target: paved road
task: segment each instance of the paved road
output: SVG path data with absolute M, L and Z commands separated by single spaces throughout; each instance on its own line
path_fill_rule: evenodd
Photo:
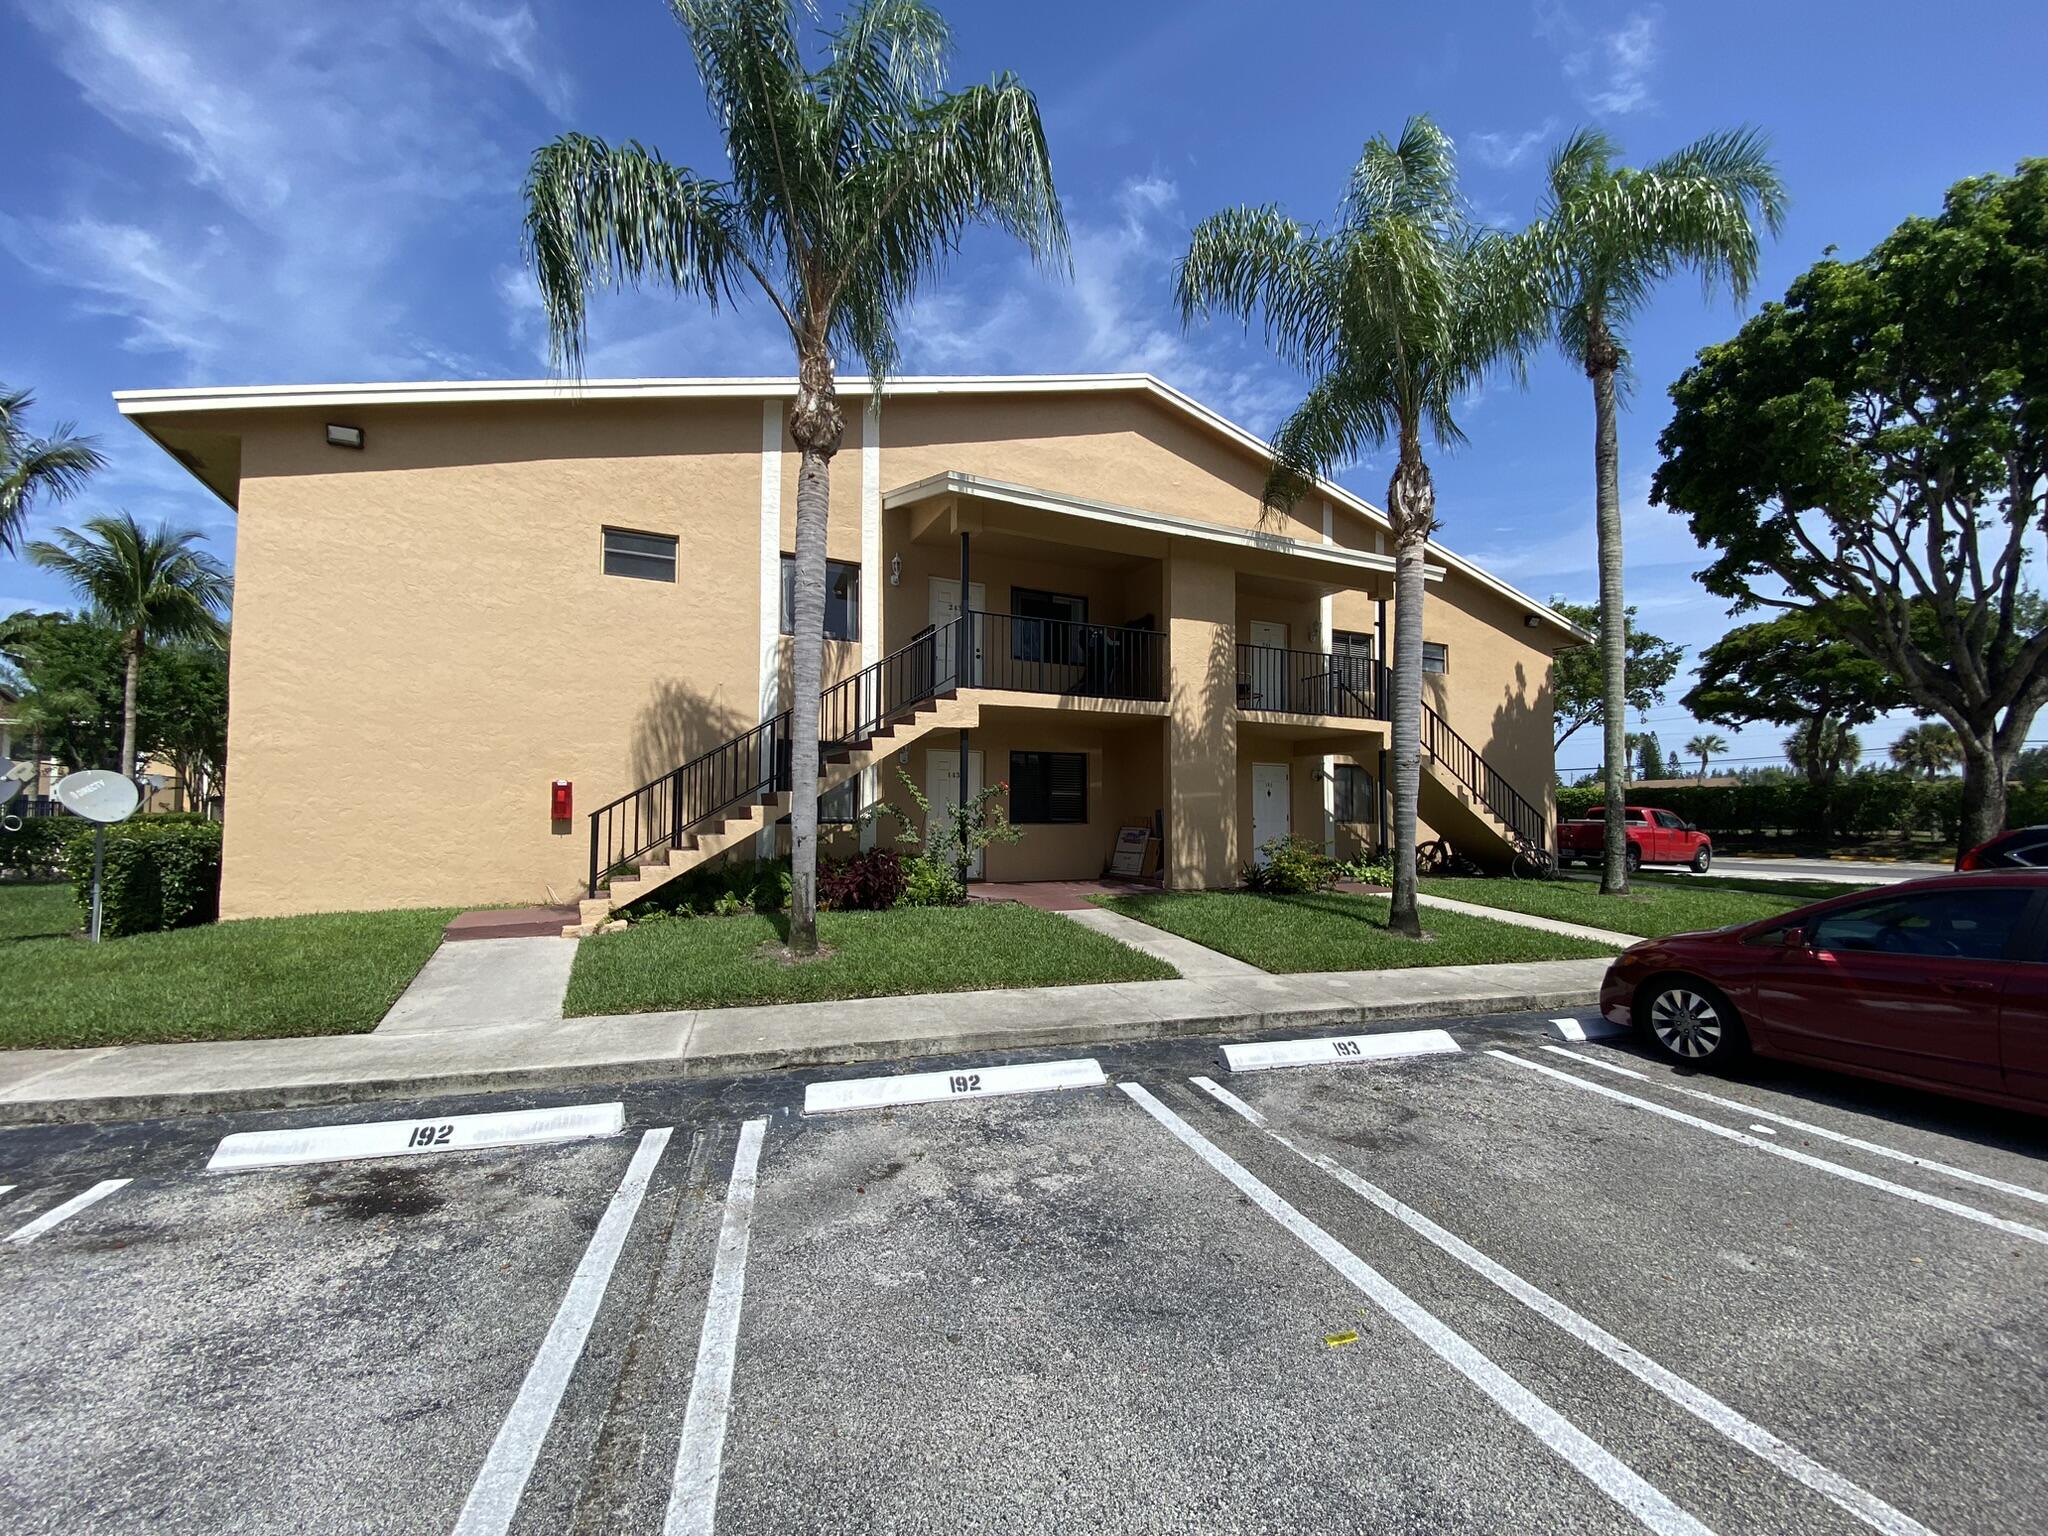
M 1408 1532 L 2037 1533 L 2048 1526 L 2048 1123 L 1778 1068 L 1735 1082 L 1674 1074 L 1615 1041 L 1568 1045 L 1540 1018 L 1451 1025 L 1460 1052 L 1232 1076 L 1192 1045 L 1104 1050 L 1104 1087 L 804 1119 L 798 1079 L 624 1090 L 628 1132 L 608 1140 L 220 1175 L 200 1171 L 220 1134 L 337 1119 L 333 1112 L 0 1133 L 0 1235 L 109 1180 L 131 1180 L 0 1254 L 0 1528 L 12 1532 Z M 422 1118 L 543 1101 L 498 1099 L 421 1107 Z
M 1875 862 L 1757 858 L 1721 856 L 1714 861 L 1713 874 L 1728 876 L 1740 875 L 1749 878 L 1797 880 L 1825 880 L 1883 885 L 1952 872 L 1952 864 L 1925 862 Z

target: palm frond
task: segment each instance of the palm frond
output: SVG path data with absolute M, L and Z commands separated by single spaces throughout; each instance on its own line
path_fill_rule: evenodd
M 1175 290 L 1184 325 L 1218 311 L 1238 319 L 1249 328 L 1254 316 L 1263 315 L 1267 341 L 1291 363 L 1309 369 L 1327 366 L 1341 345 L 1341 275 L 1337 268 L 1338 248 L 1330 236 L 1301 226 L 1271 206 L 1225 209 L 1197 223 L 1187 250 L 1175 265 Z
M 817 77 L 816 87 L 827 108 L 822 122 L 823 146 L 837 158 L 845 159 L 853 149 L 853 136 L 871 132 L 874 125 L 896 119 L 941 90 L 950 48 L 950 31 L 942 16 L 924 0 L 863 0 L 829 36 L 830 63 Z
M 620 287 L 649 280 L 705 298 L 715 309 L 742 273 L 751 270 L 780 309 L 780 298 L 754 260 L 740 219 L 723 185 L 698 177 L 633 141 L 613 148 L 599 139 L 571 133 L 537 150 L 525 183 L 525 249 L 541 291 L 555 364 L 580 373 L 586 344 L 588 290 L 594 286 Z
M 47 437 L 30 434 L 24 419 L 35 402 L 32 390 L 0 388 L 0 552 L 13 553 L 33 503 L 44 496 L 61 502 L 79 493 L 91 475 L 105 466 L 105 460 L 94 438 L 77 436 L 74 422 L 58 423 Z
M 199 531 L 162 525 L 147 530 L 130 514 L 122 513 L 89 519 L 81 529 L 58 529 L 53 540 L 33 542 L 26 550 L 31 561 L 65 579 L 87 607 L 142 644 L 192 640 L 220 643 L 225 639 L 225 616 L 232 597 L 232 577 L 216 559 L 198 547 L 205 539 Z

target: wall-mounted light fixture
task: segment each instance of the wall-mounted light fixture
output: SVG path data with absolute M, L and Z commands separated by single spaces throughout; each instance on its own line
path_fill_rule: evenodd
M 328 423 L 325 428 L 326 440 L 330 446 L 359 450 L 364 448 L 364 430 L 356 426 Z
M 1532 614 L 1527 614 L 1524 619 L 1525 627 L 1532 629 L 1540 627 L 1540 619 L 1538 615 Z
M 889 564 L 889 584 L 892 588 L 900 586 L 902 574 L 902 562 L 900 554 L 892 555 Z

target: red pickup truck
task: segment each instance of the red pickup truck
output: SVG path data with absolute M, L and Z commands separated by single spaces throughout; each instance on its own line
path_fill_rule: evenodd
M 1672 811 L 1631 805 L 1625 811 L 1628 847 L 1625 858 L 1631 872 L 1644 864 L 1682 864 L 1699 873 L 1706 873 L 1712 864 L 1711 838 Z M 1560 823 L 1558 830 L 1559 860 L 1561 867 L 1582 861 L 1593 867 L 1601 863 L 1604 854 L 1605 807 L 1596 805 L 1584 819 Z

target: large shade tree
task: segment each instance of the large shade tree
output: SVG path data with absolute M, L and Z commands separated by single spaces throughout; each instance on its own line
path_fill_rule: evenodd
M 1761 136 L 1748 130 L 1710 134 L 1646 168 L 1617 165 L 1620 147 L 1599 130 L 1581 129 L 1551 155 L 1540 218 L 1527 235 L 1543 249 L 1542 266 L 1550 284 L 1554 334 L 1562 351 L 1590 379 L 1594 394 L 1596 507 L 1607 823 L 1601 890 L 1614 895 L 1628 890 L 1625 830 L 1627 660 L 1617 428 L 1618 387 L 1627 363 L 1627 333 L 1663 280 L 1679 271 L 1694 272 L 1708 290 L 1725 285 L 1740 301 L 1753 281 L 1758 261 L 1760 223 L 1776 234 L 1785 208 L 1785 191 Z
M 1996 836 L 2006 816 L 2006 779 L 2048 694 L 2048 607 L 2040 599 L 2039 542 L 2048 528 L 2048 159 L 2024 162 L 2014 175 L 1971 178 L 1952 187 L 1937 218 L 1912 217 L 1859 261 L 1821 260 L 1726 343 L 1708 348 L 1672 389 L 1675 417 L 1664 433 L 1653 497 L 1688 517 L 1694 535 L 1713 555 L 1702 582 L 1740 608 L 1829 613 L 1847 643 L 1898 682 L 1912 708 L 1953 728 L 1963 754 L 1962 847 Z
M 815 951 L 819 691 L 822 667 L 830 461 L 840 448 L 845 424 L 835 376 L 839 358 L 858 358 L 877 392 L 898 361 L 897 327 L 904 308 L 977 223 L 992 223 L 1014 235 L 1038 260 L 1065 263 L 1066 236 L 1036 98 L 1008 73 L 956 93 L 944 92 L 950 35 L 940 15 L 922 0 L 862 0 L 822 37 L 822 61 L 808 66 L 799 41 L 815 18 L 798 0 L 672 0 L 727 152 L 724 176 L 702 176 L 635 142 L 614 145 L 580 134 L 563 135 L 534 154 L 525 186 L 525 245 L 541 292 L 557 363 L 580 373 L 585 353 L 587 302 L 594 287 L 652 284 L 717 305 L 755 289 L 785 327 L 797 358 L 797 391 L 787 420 L 800 457 L 796 512 L 791 718 L 793 883 L 789 946 L 796 954 Z
M 66 579 L 91 613 L 118 633 L 123 676 L 122 730 L 119 771 L 130 776 L 136 771 L 138 682 L 144 656 L 152 646 L 178 642 L 222 643 L 232 587 L 226 568 L 199 547 L 205 537 L 197 531 L 161 526 L 145 529 L 132 515 L 124 513 L 87 520 L 83 530 L 59 529 L 54 541 L 36 541 L 27 548 L 30 559 Z
M 71 424 L 60 424 L 46 436 L 31 433 L 26 418 L 35 401 L 30 390 L 0 385 L 0 554 L 16 550 L 32 509 L 42 499 L 61 501 L 77 493 L 92 473 L 103 466 L 104 460 L 93 439 L 76 435 Z
M 1592 604 L 1562 602 L 1553 604 L 1554 610 L 1595 637 L 1594 645 L 1572 647 L 1557 653 L 1551 670 L 1555 749 L 1586 726 L 1602 724 L 1606 710 L 1606 674 L 1599 640 L 1599 608 Z M 1626 609 L 1626 706 L 1640 717 L 1663 702 L 1665 692 L 1684 660 L 1684 647 L 1637 627 L 1635 607 Z
M 1276 433 L 1265 501 L 1272 509 L 1291 506 L 1324 474 L 1388 442 L 1396 449 L 1385 501 L 1396 557 L 1391 734 L 1395 863 L 1390 927 L 1419 937 L 1415 866 L 1425 551 L 1439 519 L 1425 440 L 1446 448 L 1464 441 L 1453 407 L 1491 368 L 1520 360 L 1541 335 L 1541 297 L 1526 279 L 1526 262 L 1503 237 L 1468 223 L 1459 194 L 1453 145 L 1428 117 L 1414 117 L 1396 142 L 1377 136 L 1364 146 L 1333 226 L 1303 226 L 1274 206 L 1242 206 L 1213 214 L 1197 225 L 1175 276 L 1184 322 L 1218 312 L 1263 322 L 1270 344 L 1313 379 L 1305 397 Z

